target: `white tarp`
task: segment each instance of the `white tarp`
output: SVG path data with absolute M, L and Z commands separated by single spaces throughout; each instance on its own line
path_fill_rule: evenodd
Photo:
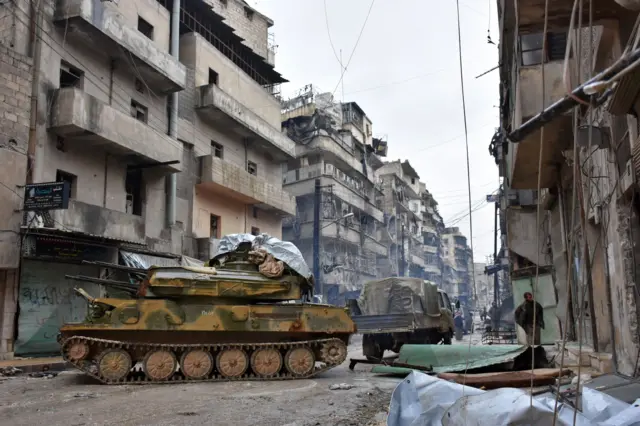
M 533 397 L 532 407 L 530 403 L 530 395 L 524 390 L 509 388 L 485 391 L 436 378 L 414 370 L 396 388 L 393 392 L 387 426 L 470 426 L 474 425 L 501 426 L 523 425 L 534 426 L 547 426 L 553 423 L 555 397 L 549 393 Z M 640 399 L 630 405 L 596 390 L 583 388 L 582 405 L 585 409 L 582 413 L 578 411 L 575 426 L 640 426 Z M 574 409 L 559 402 L 559 412 L 556 425 L 561 426 L 573 425 Z
M 263 233 L 257 236 L 249 234 L 232 234 L 225 236 L 221 239 L 216 253 L 213 258 L 214 260 L 228 253 L 235 251 L 241 243 L 250 242 L 253 248 L 263 248 L 276 259 L 282 261 L 299 274 L 308 280 L 312 279 L 312 274 L 301 253 L 293 243 L 282 241 L 276 238 Z

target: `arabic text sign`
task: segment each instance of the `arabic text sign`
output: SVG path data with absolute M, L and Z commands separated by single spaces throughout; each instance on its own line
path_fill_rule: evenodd
M 61 209 L 68 209 L 70 186 L 68 182 L 50 182 L 46 183 L 29 184 L 25 186 L 24 211 L 50 210 Z

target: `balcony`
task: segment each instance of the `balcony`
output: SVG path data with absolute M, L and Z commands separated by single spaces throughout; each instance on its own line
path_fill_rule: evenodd
M 182 160 L 182 145 L 168 136 L 160 133 L 138 120 L 113 108 L 81 90 L 74 88 L 65 88 L 54 91 L 49 128 L 53 133 L 64 138 L 68 142 L 75 142 L 90 146 L 101 146 L 108 152 L 118 155 L 134 155 L 151 164 Z M 181 172 L 181 163 L 176 164 L 157 166 L 169 173 Z
M 296 215 L 296 202 L 294 197 L 280 187 L 269 182 L 264 179 L 249 173 L 243 168 L 214 156 L 210 155 L 202 158 L 202 172 L 200 185 L 219 193 L 223 193 L 232 197 L 243 203 L 249 204 L 261 209 L 273 212 L 280 215 Z
M 519 143 L 510 143 L 508 153 L 506 157 L 506 172 L 509 177 L 511 189 L 536 189 L 538 177 L 538 160 L 541 138 L 541 133 L 539 129 L 528 136 Z M 546 188 L 554 186 L 557 179 L 557 166 L 563 162 L 561 152 L 568 147 L 573 139 L 572 132 L 572 119 L 570 113 L 556 118 L 545 126 L 541 178 L 541 187 Z M 517 79 L 515 109 L 513 116 L 513 128 L 515 129 L 543 110 L 541 103 L 542 72 L 539 66 L 520 67 Z M 545 64 L 545 107 L 563 98 L 566 93 L 562 80 L 563 66 L 563 61 L 555 61 Z
M 321 238 L 326 239 L 336 239 L 347 242 L 356 245 L 361 245 L 361 232 L 355 227 L 346 227 L 341 224 L 332 223 L 328 220 L 324 220 L 320 222 L 321 232 Z M 380 257 L 388 257 L 388 248 L 371 235 L 365 234 L 364 249 L 374 253 Z M 301 225 L 299 238 L 309 240 L 313 238 L 313 222 L 306 222 Z M 294 239 L 291 229 L 285 229 L 283 235 L 283 239 L 290 240 Z
M 145 244 L 146 240 L 145 235 L 145 220 L 143 217 L 112 210 L 98 206 L 85 203 L 74 200 L 70 200 L 68 209 L 64 210 L 55 210 L 50 212 L 53 220 L 53 224 L 54 228 L 81 233 L 94 236 L 139 244 Z
M 363 171 L 363 166 L 361 160 L 354 155 L 353 149 L 349 149 L 347 145 L 342 139 L 319 133 L 306 144 L 299 144 L 295 146 L 295 153 L 297 157 L 312 155 L 322 153 L 326 162 L 332 163 L 337 167 L 341 169 L 357 172 L 360 179 L 366 179 L 371 183 L 375 184 L 374 174 L 373 170 L 370 166 L 366 165 L 366 177 Z
M 423 268 L 427 265 L 425 259 L 417 255 L 412 253 L 410 257 L 411 261 L 411 263 L 420 267 Z
M 287 171 L 283 177 L 283 184 L 288 192 L 295 196 L 301 196 L 314 193 L 315 178 L 320 178 L 322 186 L 333 185 L 332 191 L 333 195 L 372 217 L 379 222 L 383 222 L 383 213 L 372 202 L 365 199 L 366 195 L 364 191 L 356 188 L 343 179 L 341 179 L 335 174 L 323 173 L 321 165 L 317 166 L 313 166 Z
M 162 49 L 140 32 L 130 26 L 112 3 L 92 0 L 58 0 L 54 20 L 57 25 L 64 28 L 67 41 L 82 43 L 93 49 L 97 48 L 114 59 L 119 59 L 128 64 L 133 61 L 137 70 L 145 81 L 155 92 L 166 94 L 183 90 L 186 86 L 186 69 L 178 60 Z
M 203 117 L 215 124 L 219 128 L 228 128 L 242 138 L 249 138 L 252 146 L 272 156 L 277 161 L 285 161 L 295 156 L 295 143 L 277 128 L 273 127 L 265 120 L 214 84 L 199 86 L 200 97 L 197 107 Z
M 545 0 L 523 0 L 518 3 L 517 9 L 518 13 L 518 17 L 516 18 L 513 3 L 508 1 L 499 1 L 500 7 L 505 15 L 503 27 L 513 30 L 517 21 L 521 32 L 543 32 L 544 20 Z M 556 29 L 565 29 L 569 27 L 573 5 L 575 4 L 573 0 L 555 0 L 548 3 L 548 28 L 550 32 Z M 629 10 L 625 10 L 613 1 L 607 0 L 593 0 L 592 6 L 594 22 L 601 21 L 605 19 L 619 19 L 629 15 Z M 583 15 L 582 22 L 589 22 L 590 7 L 583 7 Z M 575 16 L 575 22 L 578 22 L 578 16 Z
M 436 246 L 427 245 L 423 245 L 423 249 L 425 253 L 430 254 L 437 254 L 439 250 L 440 249 Z

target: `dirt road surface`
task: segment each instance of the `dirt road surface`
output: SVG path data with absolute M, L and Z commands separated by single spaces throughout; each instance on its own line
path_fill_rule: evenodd
M 370 373 L 370 365 L 357 365 L 354 373 L 348 370 L 348 362 L 312 380 L 278 382 L 212 383 L 165 385 L 139 385 L 107 386 L 98 384 L 91 379 L 73 371 L 64 372 L 50 379 L 21 376 L 2 379 L 0 383 L 0 418 L 3 424 L 20 425 L 70 425 L 75 426 L 113 424 L 128 425 L 193 425 L 240 426 L 259 425 L 263 426 L 364 425 L 384 425 L 391 394 L 400 379 L 375 376 Z M 356 335 L 349 348 L 349 357 L 360 356 L 361 341 Z M 329 390 L 330 385 L 344 383 L 355 386 L 348 390 Z

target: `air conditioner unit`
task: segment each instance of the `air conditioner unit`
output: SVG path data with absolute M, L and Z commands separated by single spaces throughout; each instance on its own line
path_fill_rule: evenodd
M 623 196 L 626 196 L 630 195 L 634 188 L 635 182 L 635 175 L 632 161 L 630 158 L 625 165 L 625 168 L 620 178 L 620 185 L 621 191 Z

